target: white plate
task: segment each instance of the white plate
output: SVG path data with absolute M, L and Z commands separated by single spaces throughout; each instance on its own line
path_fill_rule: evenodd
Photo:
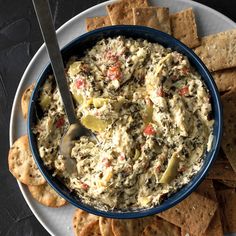
M 216 11 L 198 3 L 188 0 L 151 0 L 152 5 L 156 5 L 169 7 L 171 12 L 175 12 L 188 7 L 193 7 L 196 15 L 200 36 L 207 35 L 236 27 L 236 24 L 228 18 Z M 34 214 L 39 221 L 50 234 L 59 236 L 64 235 L 68 236 L 73 235 L 72 224 L 72 217 L 75 207 L 69 205 L 58 209 L 54 209 L 40 205 L 32 198 L 28 191 L 27 187 L 18 182 L 21 191 L 27 203 Z M 42 45 L 31 61 L 24 73 L 16 93 L 12 109 L 10 124 L 10 145 L 20 136 L 26 133 L 26 124 L 22 118 L 20 110 L 20 104 L 21 94 L 28 85 L 37 80 L 40 74 L 45 67 L 49 60 L 44 46 Z M 57 32 L 60 46 L 62 47 L 78 36 L 85 32 L 85 18 L 102 15 L 106 14 L 105 9 L 105 5 L 112 2 L 106 2 L 93 7 L 76 16 L 63 25 Z

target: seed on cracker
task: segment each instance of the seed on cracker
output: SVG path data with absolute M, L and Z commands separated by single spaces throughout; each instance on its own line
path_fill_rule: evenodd
M 195 53 L 199 56 L 206 65 L 210 71 L 216 71 L 224 69 L 231 68 L 236 66 L 236 29 L 235 29 L 224 32 L 221 32 L 216 34 L 204 37 L 201 40 L 201 45 L 195 49 Z
M 114 236 L 113 231 L 112 233 L 111 219 L 102 217 L 99 217 L 99 225 L 101 233 L 102 236 Z
M 235 156 L 236 150 L 236 87 L 229 92 L 223 95 L 222 98 L 224 123 L 223 135 L 222 142 L 222 146 L 223 150 L 227 157 L 235 173 L 236 171 L 236 160 Z M 234 179 L 227 179 L 230 180 L 236 180 Z
M 132 8 L 139 7 L 147 7 L 148 5 L 148 4 L 147 0 L 124 0 L 120 1 L 107 5 L 107 11 L 111 21 L 112 25 L 132 25 L 134 24 Z
M 82 228 L 87 224 L 94 221 L 98 220 L 98 216 L 91 214 L 88 213 L 88 212 L 78 209 L 77 209 L 74 214 L 73 219 L 73 226 L 74 232 L 76 236 L 79 236 Z
M 191 234 L 196 235 L 201 235 L 205 233 L 214 215 L 217 208 L 217 203 L 214 201 L 194 192 L 187 198 L 174 207 L 171 208 L 157 215 L 162 218 L 179 227 L 183 228 Z
M 80 234 L 78 235 L 83 236 L 100 236 L 102 235 L 99 227 L 99 222 L 100 221 L 97 220 L 93 221 L 87 224 L 82 228 Z
M 12 174 L 16 178 L 21 182 L 27 185 L 40 185 L 46 182 L 42 175 L 41 174 L 35 163 L 29 146 L 28 136 L 24 135 L 17 139 L 12 146 L 9 151 L 8 158 L 9 169 Z
M 215 236 L 215 235 L 219 236 L 223 236 L 223 230 L 221 222 L 220 213 L 219 209 L 217 209 L 206 231 L 204 235 L 202 236 Z M 197 189 L 196 192 L 216 202 L 217 202 L 217 199 L 216 194 L 212 180 L 204 180 Z
M 86 18 L 86 25 L 87 31 L 89 31 L 103 27 L 108 26 L 112 25 L 111 24 L 111 22 L 109 16 L 97 16 L 99 17 Z
M 179 236 L 180 234 L 180 228 L 156 216 L 153 216 L 151 221 L 150 222 L 144 229 L 141 235 L 142 236 L 154 236 L 161 235 L 166 236 L 164 235 Z
M 227 69 L 219 71 L 214 72 L 212 75 L 215 81 L 220 92 L 227 92 L 234 88 L 236 88 L 236 68 L 230 68 L 232 69 Z
M 21 104 L 22 114 L 24 119 L 27 119 L 28 111 L 29 104 L 32 93 L 34 88 L 34 84 L 33 84 L 28 87 L 26 89 L 23 94 L 21 98 Z
M 171 25 L 172 35 L 179 40 L 185 44 L 189 47 L 192 48 L 196 47 L 200 45 L 200 42 L 197 31 L 197 27 L 195 19 L 195 15 L 192 8 L 189 8 L 182 11 L 172 14 L 170 18 L 171 20 Z
M 168 8 L 154 7 L 141 7 L 137 8 L 133 8 L 133 12 L 134 22 L 135 25 L 141 25 L 146 26 L 157 29 L 166 33 L 171 34 L 170 25 L 169 9 Z
M 28 188 L 33 198 L 43 205 L 56 208 L 63 206 L 67 204 L 67 201 L 58 195 L 52 188 L 49 184 L 45 183 L 44 184 L 36 186 L 30 185 L 28 185 Z
M 236 203 L 235 205 L 236 200 L 236 196 L 235 189 L 225 189 L 227 190 L 222 190 L 217 192 L 217 196 L 219 201 L 220 208 L 220 212 L 223 226 L 224 233 L 231 233 L 236 232 Z

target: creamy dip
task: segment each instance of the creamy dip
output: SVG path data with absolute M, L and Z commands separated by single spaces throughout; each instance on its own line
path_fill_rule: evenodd
M 83 202 L 104 210 L 117 210 L 124 211 L 132 209 L 149 208 L 160 203 L 167 197 L 189 182 L 194 174 L 201 168 L 205 154 L 211 148 L 213 121 L 211 117 L 212 110 L 209 93 L 200 76 L 190 64 L 188 60 L 184 55 L 155 43 L 140 39 L 136 40 L 120 36 L 101 40 L 81 58 L 72 57 L 66 68 L 66 74 L 70 90 L 74 98 L 76 114 L 83 124 L 94 132 L 100 142 L 99 144 L 87 137 L 82 137 L 76 141 L 71 154 L 71 160 L 66 159 L 58 152 L 61 138 L 68 128 L 68 123 L 59 93 L 52 76 L 47 79 L 40 94 L 39 103 L 44 115 L 39 120 L 34 129 L 37 139 L 37 143 L 40 155 L 46 166 L 54 171 L 54 175 L 59 177 L 69 189 L 77 193 Z

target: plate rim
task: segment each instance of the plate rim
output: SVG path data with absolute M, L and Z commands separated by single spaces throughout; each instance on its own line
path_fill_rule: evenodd
M 9 127 L 9 143 L 11 147 L 14 141 L 13 138 L 13 133 L 14 133 L 13 129 L 15 117 L 15 112 L 17 108 L 17 102 L 19 98 L 23 83 L 24 83 L 27 77 L 27 75 L 31 69 L 32 65 L 34 64 L 38 57 L 45 49 L 45 44 L 43 43 L 34 55 L 27 66 L 23 74 L 17 87 L 12 105 L 10 120 Z M 117 0 L 110 0 L 98 4 L 93 6 L 78 14 L 73 17 L 67 21 L 56 30 L 57 35 L 61 33 L 62 33 L 65 28 L 78 18 L 81 18 L 88 13 L 92 12 L 98 8 L 105 6 L 112 3 L 116 1 Z M 202 8 L 203 8 L 208 11 L 208 12 L 217 16 L 222 20 L 226 21 L 230 26 L 231 24 L 233 28 L 236 27 L 236 22 L 233 21 L 233 20 L 226 16 L 222 13 L 216 10 L 201 3 L 195 2 L 196 1 L 184 0 L 179 0 L 177 1 L 185 3 L 189 3 L 193 6 L 192 7 L 196 6 Z M 19 181 L 17 180 L 18 185 L 23 196 L 27 204 L 34 215 L 40 223 L 50 235 L 55 235 L 48 227 L 43 221 L 42 216 L 41 216 L 37 213 L 35 208 L 30 202 L 29 198 L 26 194 L 23 184 Z M 175 1 L 177 0 L 173 0 L 171 1 Z M 60 47 L 61 49 L 61 44 Z

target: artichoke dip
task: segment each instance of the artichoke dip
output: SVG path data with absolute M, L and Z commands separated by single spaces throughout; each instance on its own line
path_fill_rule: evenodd
M 97 136 L 99 143 L 88 137 L 82 137 L 75 142 L 69 159 L 62 156 L 59 151 L 59 146 L 62 138 L 69 126 L 58 89 L 52 75 L 47 79 L 40 93 L 39 102 L 43 115 L 38 120 L 34 128 L 34 132 L 37 137 L 37 143 L 40 155 L 44 163 L 56 176 L 62 180 L 71 191 L 76 192 L 83 202 L 91 205 L 102 210 L 113 210 L 122 211 L 149 208 L 159 204 L 166 198 L 190 181 L 192 177 L 201 168 L 205 154 L 211 147 L 213 125 L 214 121 L 211 117 L 212 110 L 209 93 L 200 76 L 190 64 L 188 60 L 184 55 L 155 43 L 140 39 L 120 37 L 104 39 L 96 43 L 94 47 L 86 51 L 82 58 L 71 58 L 65 71 L 71 93 L 74 101 L 76 113 L 83 125 L 92 130 Z

